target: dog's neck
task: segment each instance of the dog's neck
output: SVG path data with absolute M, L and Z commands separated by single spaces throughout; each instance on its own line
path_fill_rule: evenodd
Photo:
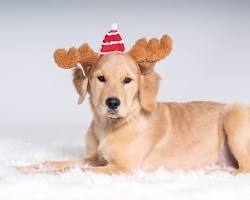
M 107 128 L 112 130 L 116 130 L 128 124 L 141 112 L 143 112 L 142 108 L 138 100 L 135 100 L 132 105 L 130 110 L 126 116 L 127 117 L 119 118 L 109 118 L 105 116 L 99 116 L 96 112 L 93 105 L 92 104 L 90 99 L 90 104 L 92 108 L 94 115 L 94 120 L 96 124 L 102 124 L 103 128 L 105 129 Z

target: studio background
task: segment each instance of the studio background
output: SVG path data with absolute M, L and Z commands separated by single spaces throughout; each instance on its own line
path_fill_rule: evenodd
M 156 69 L 162 78 L 158 101 L 180 101 L 203 100 L 219 101 L 226 103 L 238 101 L 250 103 L 250 1 L 242 1 L 130 1 L 46 1 L 0 1 L 0 70 L 0 140 L 6 138 L 20 138 L 34 143 L 51 144 L 63 141 L 81 146 L 84 142 L 84 134 L 91 119 L 91 113 L 87 100 L 81 106 L 77 105 L 78 97 L 73 87 L 71 71 L 58 68 L 53 59 L 54 49 L 61 48 L 79 47 L 82 43 L 87 42 L 94 50 L 98 51 L 104 36 L 113 22 L 116 22 L 128 50 L 136 40 L 142 37 L 159 37 L 166 33 L 172 37 L 174 44 L 173 50 L 169 57 L 157 64 Z

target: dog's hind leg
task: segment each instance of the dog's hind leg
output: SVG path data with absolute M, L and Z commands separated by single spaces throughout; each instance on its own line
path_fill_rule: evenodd
M 226 107 L 225 112 L 223 116 L 223 127 L 228 140 L 228 144 L 231 151 L 238 163 L 239 168 L 237 173 L 250 173 L 250 108 L 247 106 L 239 104 L 235 104 Z

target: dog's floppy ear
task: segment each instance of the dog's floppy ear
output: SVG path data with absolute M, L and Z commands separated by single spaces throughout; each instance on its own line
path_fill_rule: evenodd
M 142 108 L 147 111 L 150 112 L 154 111 L 156 109 L 157 105 L 156 97 L 158 92 L 160 80 L 160 76 L 157 73 L 153 72 L 145 75 L 141 75 L 140 79 L 139 92 L 139 97 Z
M 128 54 L 134 58 L 137 63 L 139 67 L 141 72 L 139 94 L 140 99 L 142 107 L 147 111 L 151 112 L 155 109 L 157 105 L 156 100 L 156 96 L 159 88 L 160 76 L 154 71 L 155 63 L 163 59 L 168 56 L 172 49 L 172 39 L 167 35 L 163 35 L 160 40 L 153 38 L 148 41 L 144 38 L 138 40 L 133 47 L 129 50 Z
M 79 99 L 78 102 L 80 105 L 83 101 L 86 95 L 88 86 L 88 78 L 91 67 L 97 62 L 99 55 L 90 48 L 87 43 L 84 43 L 79 49 L 73 48 L 75 47 L 71 48 L 67 51 L 64 49 L 57 49 L 54 54 L 54 58 L 59 67 L 66 69 L 75 68 L 73 72 L 73 82 L 76 89 L 79 95 Z
M 75 87 L 77 92 L 79 95 L 78 104 L 81 104 L 84 100 L 87 93 L 88 85 L 88 77 L 86 77 L 83 73 L 83 72 L 80 68 L 76 68 L 75 70 L 74 68 L 73 75 L 73 83 Z

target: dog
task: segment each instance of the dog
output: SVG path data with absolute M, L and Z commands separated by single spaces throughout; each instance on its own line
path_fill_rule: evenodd
M 62 172 L 77 166 L 87 172 L 110 174 L 118 174 L 122 173 L 129 174 L 136 170 L 142 170 L 146 172 L 153 171 L 161 167 L 170 171 L 181 169 L 186 171 L 204 169 L 208 166 L 215 164 L 222 166 L 229 166 L 233 168 L 232 173 L 248 173 L 250 169 L 250 110 L 248 106 L 240 104 L 233 104 L 229 105 L 215 102 L 200 101 L 184 103 L 177 103 L 173 102 L 167 103 L 157 102 L 156 97 L 159 89 L 160 77 L 154 69 L 157 62 L 168 56 L 172 49 L 172 39 L 167 35 L 163 35 L 160 40 L 154 38 L 148 41 L 144 38 L 137 41 L 133 47 L 127 52 L 111 52 L 100 55 L 95 52 L 86 44 L 82 45 L 79 49 L 72 48 L 67 51 L 59 48 L 54 55 L 56 63 L 61 67 L 68 68 L 82 64 L 73 71 L 73 83 L 79 95 L 79 103 L 82 103 L 87 93 L 89 94 L 89 102 L 94 116 L 86 135 L 86 155 L 84 159 L 67 161 L 47 161 L 42 164 L 45 168 L 50 167 L 53 173 Z M 39 172 L 41 168 L 37 165 L 24 167 L 18 169 L 27 173 Z

